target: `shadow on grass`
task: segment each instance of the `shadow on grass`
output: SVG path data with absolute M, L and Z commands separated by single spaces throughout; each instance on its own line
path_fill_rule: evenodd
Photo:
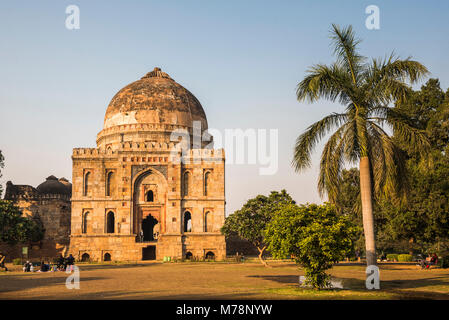
M 250 275 L 246 277 L 262 279 L 272 281 L 279 283 L 286 284 L 298 284 L 299 279 L 299 275 Z
M 142 291 L 122 290 L 118 290 L 102 292 L 93 292 L 87 293 L 74 290 L 62 295 L 47 295 L 43 294 L 36 298 L 36 300 L 83 300 L 130 300 L 128 299 L 137 300 L 233 300 L 237 299 L 245 300 L 254 299 L 254 297 L 257 293 L 246 292 L 236 293 L 225 293 L 221 294 L 207 293 L 201 294 L 197 293 L 179 294 L 174 294 L 170 295 L 165 291 L 148 290 Z M 20 299 L 20 297 L 14 297 L 14 299 Z
M 56 274 L 51 273 L 54 276 L 46 276 L 51 274 L 49 273 L 43 274 L 38 273 L 43 277 L 39 277 L 37 273 L 35 273 L 28 275 L 9 275 L 2 278 L 1 282 L 0 293 L 8 293 L 13 292 L 24 291 L 42 287 L 42 293 L 45 294 L 45 287 L 57 285 L 65 286 L 66 280 L 69 275 L 64 272 L 54 273 Z M 107 278 L 101 277 L 82 277 L 81 282 L 98 280 L 102 280 Z

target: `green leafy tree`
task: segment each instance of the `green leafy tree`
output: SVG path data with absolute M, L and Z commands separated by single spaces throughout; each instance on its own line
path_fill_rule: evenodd
M 10 201 L 0 199 L 0 241 L 13 245 L 20 242 L 22 243 L 30 241 L 39 241 L 43 238 L 44 230 L 42 223 L 38 217 L 23 217 L 19 208 Z M 1 170 L 4 166 L 4 158 L 0 149 L 0 168 Z M 2 191 L 0 188 L 0 198 Z M 2 175 L 0 171 L 0 178 Z
M 39 219 L 35 218 L 23 217 L 19 208 L 10 201 L 0 200 L 0 241 L 5 242 L 11 245 L 32 241 L 33 242 L 39 241 L 43 238 L 44 230 L 42 225 Z
M 411 92 L 409 99 L 396 104 L 396 108 L 408 116 L 417 128 L 424 129 L 431 145 L 431 155 L 435 156 L 445 151 L 449 143 L 449 88 L 446 94 L 441 90 L 439 79 L 429 79 L 421 88 L 420 90 Z M 422 159 L 422 154 L 414 150 L 407 142 L 402 140 L 400 135 L 395 134 L 395 138 L 398 142 L 401 148 L 406 151 L 409 156 L 416 160 Z M 426 152 L 425 159 L 429 156 Z
M 289 194 L 285 190 L 281 190 L 281 192 L 272 191 L 269 196 L 259 195 L 256 197 L 247 201 L 242 208 L 236 211 L 228 217 L 227 217 L 221 230 L 224 235 L 228 237 L 236 234 L 239 237 L 252 243 L 259 250 L 259 259 L 264 266 L 268 266 L 266 262 L 263 258 L 263 255 L 267 247 L 264 238 L 264 233 L 267 226 L 273 217 L 274 213 L 286 205 L 295 203 Z
M 408 154 L 407 167 L 410 174 L 410 194 L 408 202 L 404 205 L 396 205 L 386 198 L 380 212 L 387 217 L 387 224 L 386 233 L 392 236 L 393 241 L 401 241 L 405 243 L 407 248 L 411 253 L 415 250 L 425 251 L 436 244 L 438 249 L 440 243 L 447 242 L 449 233 L 449 183 L 447 179 L 449 175 L 449 156 L 447 152 L 449 144 L 449 90 L 445 93 L 441 88 L 438 79 L 430 79 L 418 91 L 414 91 L 408 101 L 396 104 L 396 107 L 412 118 L 416 126 L 424 130 L 430 142 L 430 151 L 423 155 L 412 148 L 398 136 L 394 136 L 401 147 Z
M 358 168 L 353 168 L 346 170 L 342 170 L 341 175 L 341 181 L 338 187 L 338 191 L 335 198 L 335 205 L 338 212 L 343 215 L 347 215 L 352 217 L 362 224 L 362 220 L 360 215 L 357 214 L 360 212 L 360 178 L 360 174 Z
M 384 130 L 386 126 L 417 150 L 424 150 L 429 144 L 423 131 L 416 128 L 410 118 L 400 110 L 389 106 L 393 101 L 404 102 L 408 100 L 411 89 L 407 81 L 414 83 L 429 72 L 421 63 L 409 59 L 402 60 L 392 55 L 385 59 L 373 59 L 369 62 L 357 51 L 360 40 L 356 39 L 351 26 L 344 28 L 333 25 L 331 35 L 337 61 L 329 66 L 320 64 L 312 66 L 308 71 L 306 77 L 297 85 L 297 100 L 314 102 L 321 98 L 334 102 L 338 101 L 346 107 L 344 113 L 334 113 L 313 124 L 302 134 L 297 139 L 294 151 L 293 165 L 298 172 L 310 166 L 311 154 L 318 142 L 328 134 L 333 132 L 326 144 L 321 157 L 318 189 L 321 195 L 327 194 L 330 202 L 334 203 L 342 179 L 341 174 L 345 164 L 359 164 L 360 180 L 360 194 L 366 249 L 367 265 L 377 264 L 373 210 L 373 201 L 384 193 L 402 200 L 406 195 L 408 183 L 405 165 L 405 155 L 388 133 Z
M 352 248 L 352 239 L 357 231 L 355 226 L 351 223 L 349 219 L 343 216 L 339 216 L 333 206 L 328 204 L 322 205 L 318 205 L 314 204 L 297 206 L 292 204 L 284 207 L 277 213 L 267 227 L 266 236 L 266 241 L 268 244 L 268 250 L 277 258 L 284 258 L 293 256 L 298 264 L 304 268 L 306 277 L 306 282 L 314 287 L 319 289 L 329 286 L 329 276 L 325 271 L 331 268 L 334 263 L 340 261 L 350 253 Z

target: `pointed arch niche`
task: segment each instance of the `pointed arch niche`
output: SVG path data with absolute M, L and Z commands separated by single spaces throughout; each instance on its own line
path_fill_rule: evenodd
M 132 233 L 138 236 L 145 226 L 144 221 L 150 215 L 158 222 L 160 230 L 158 231 L 161 233 L 165 232 L 165 220 L 167 196 L 168 184 L 164 175 L 155 169 L 151 168 L 137 175 L 133 180 L 133 194 Z

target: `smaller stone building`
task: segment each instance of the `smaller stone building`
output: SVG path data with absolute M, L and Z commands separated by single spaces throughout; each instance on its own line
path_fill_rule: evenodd
M 35 188 L 29 185 L 15 185 L 9 180 L 6 185 L 5 200 L 11 200 L 20 208 L 24 216 L 32 217 L 41 221 L 45 230 L 44 239 L 37 243 L 18 244 L 14 246 L 10 246 L 0 242 L 0 250 L 6 253 L 9 259 L 17 258 L 22 256 L 22 247 L 28 247 L 28 258 L 53 258 L 59 255 L 68 244 L 69 246 L 71 206 L 71 198 L 72 186 L 67 179 L 63 178 L 58 179 L 54 176 L 49 176 L 45 181 Z

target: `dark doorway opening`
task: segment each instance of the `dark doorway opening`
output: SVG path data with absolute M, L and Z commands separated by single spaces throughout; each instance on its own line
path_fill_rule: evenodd
M 84 253 L 81 257 L 81 261 L 83 262 L 87 262 L 90 261 L 90 255 L 88 253 Z
M 156 246 L 147 246 L 149 247 L 142 248 L 142 260 L 156 260 Z
M 104 256 L 104 261 L 111 261 L 111 255 L 109 253 L 105 253 Z
M 191 252 L 187 252 L 185 257 L 186 259 L 187 260 L 191 260 L 193 256 Z
M 205 258 L 208 260 L 214 260 L 215 258 L 215 254 L 213 252 L 209 251 L 208 253 L 207 251 Z
M 150 215 L 149 215 L 142 221 L 143 241 L 152 241 L 156 240 L 154 237 L 154 228 L 157 223 L 158 225 L 158 221 L 155 218 Z

